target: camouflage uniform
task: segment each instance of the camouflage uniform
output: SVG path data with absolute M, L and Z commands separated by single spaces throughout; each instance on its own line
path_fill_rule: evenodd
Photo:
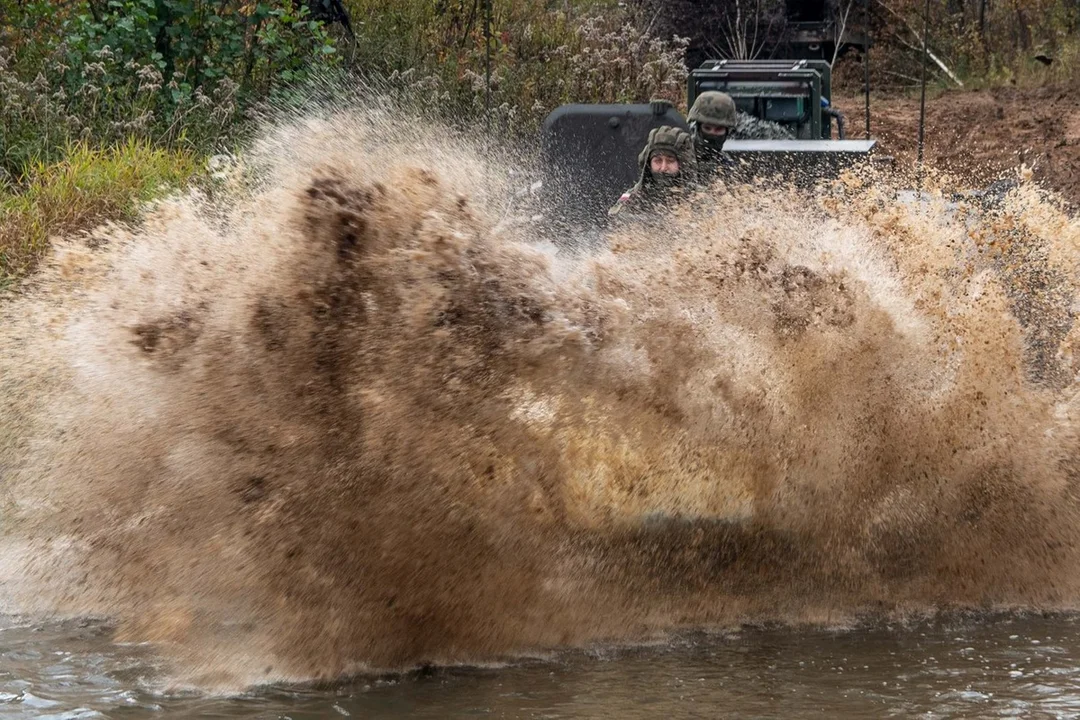
M 734 139 L 752 139 L 785 140 L 797 139 L 794 132 L 780 123 L 761 119 L 747 113 L 739 112 L 736 126 L 730 137 Z
M 640 173 L 638 182 L 623 194 L 609 212 L 611 216 L 628 211 L 649 211 L 657 209 L 658 205 L 684 189 L 693 185 L 696 180 L 696 160 L 692 137 L 681 129 L 669 126 L 662 126 L 651 131 L 646 145 L 638 157 Z M 667 176 L 653 173 L 649 165 L 653 155 L 662 152 L 670 154 L 678 158 L 680 169 L 678 175 Z
M 698 168 L 705 182 L 709 181 L 722 169 L 729 170 L 735 166 L 735 160 L 728 154 L 723 152 L 723 144 L 733 133 L 738 123 L 735 103 L 729 95 L 716 91 L 706 91 L 697 97 L 687 116 L 694 142 L 695 152 Z M 698 129 L 701 123 L 713 124 L 727 128 L 727 135 L 719 140 L 703 133 Z

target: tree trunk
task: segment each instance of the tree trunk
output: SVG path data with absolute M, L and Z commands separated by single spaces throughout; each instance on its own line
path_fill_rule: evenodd
M 1017 35 L 1019 47 L 1025 51 L 1030 50 L 1031 44 L 1031 31 L 1019 2 L 1014 0 L 1014 5 L 1017 21 Z
M 155 37 L 155 49 L 162 57 L 164 65 L 162 72 L 164 84 L 168 85 L 174 77 L 174 59 L 170 39 L 166 31 L 173 21 L 173 17 L 167 4 L 159 0 L 155 5 L 157 20 L 160 24 L 159 29 Z

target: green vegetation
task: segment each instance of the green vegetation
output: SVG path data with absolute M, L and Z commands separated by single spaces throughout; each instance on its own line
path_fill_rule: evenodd
M 309 18 L 306 9 L 289 0 L 264 2 L 181 0 L 0 0 L 0 288 L 30 271 L 54 234 L 84 230 L 103 220 L 135 217 L 139 203 L 190 179 L 209 155 L 243 141 L 250 126 L 246 112 L 259 103 L 272 100 L 291 84 L 338 64 L 337 47 L 324 25 Z
M 77 2 L 0 0 L 0 69 L 0 168 L 9 183 L 17 182 L 25 163 L 36 160 L 57 161 L 72 141 L 82 139 L 101 146 L 135 137 L 158 145 L 205 152 L 236 136 L 245 108 L 272 95 L 283 84 L 305 79 L 311 71 L 334 64 L 336 47 L 321 23 L 306 19 L 306 12 L 287 0 L 278 3 L 204 2 L 197 0 L 96 0 Z
M 122 144 L 102 149 L 79 143 L 63 149 L 63 160 L 55 163 L 33 162 L 26 168 L 23 186 L 19 192 L 0 195 L 0 286 L 26 272 L 45 249 L 51 236 L 88 227 L 107 219 L 132 220 L 142 205 L 166 189 L 180 187 L 192 179 L 200 165 L 190 151 L 157 149 L 144 140 L 130 139 Z
M 488 39 L 485 32 L 485 0 L 342 0 L 352 20 L 351 31 L 308 10 L 329 7 L 320 0 L 0 0 L 0 287 L 26 274 L 55 233 L 79 231 L 107 218 L 132 217 L 139 202 L 202 172 L 209 156 L 243 147 L 262 108 L 297 107 L 315 90 L 333 94 L 333 77 L 348 83 L 349 73 L 382 78 L 444 116 L 466 123 L 483 119 L 499 133 L 529 137 L 547 111 L 564 102 L 617 102 L 683 98 L 687 56 L 721 56 L 728 52 L 758 54 L 784 30 L 783 0 L 697 2 L 689 0 L 491 0 L 490 89 L 486 80 Z M 1075 0 L 931 0 L 931 82 L 942 87 L 962 82 L 969 87 L 1072 82 L 1080 60 L 1080 7 Z M 871 66 L 877 88 L 910 86 L 919 74 L 923 0 L 869 0 L 875 51 Z M 862 0 L 827 0 L 836 26 L 860 32 Z M 839 61 L 837 84 L 861 84 L 860 59 L 852 53 Z
M 491 4 L 491 94 L 487 94 L 483 1 L 469 0 L 345 0 L 354 32 L 312 16 L 307 3 L 293 0 L 0 0 L 0 289 L 30 271 L 54 234 L 86 229 L 103 220 L 134 217 L 139 203 L 198 174 L 211 154 L 234 150 L 249 138 L 257 110 L 301 104 L 315 81 L 356 73 L 382 78 L 417 95 L 429 107 L 462 121 L 479 120 L 489 110 L 496 127 L 514 135 L 532 132 L 546 111 L 566 100 L 623 101 L 681 97 L 686 74 L 679 42 L 642 33 L 632 14 L 610 0 L 493 0 Z

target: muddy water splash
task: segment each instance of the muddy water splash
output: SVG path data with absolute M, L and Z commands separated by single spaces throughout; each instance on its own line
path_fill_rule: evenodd
M 1032 187 L 1022 186 L 991 211 L 899 200 L 887 180 L 852 177 L 807 197 L 779 189 L 714 189 L 650 226 L 613 231 L 609 250 L 570 261 L 494 227 L 509 178 L 476 162 L 468 143 L 417 141 L 372 112 L 279 128 L 255 153 L 266 179 L 257 194 L 222 209 L 192 197 L 163 203 L 137 232 L 112 227 L 63 245 L 35 288 L 4 307 L 2 453 L 8 538 L 9 594 L 22 610 L 114 616 L 119 640 L 157 642 L 184 682 L 215 688 L 435 663 L 475 662 L 558 645 L 640 638 L 674 628 L 764 620 L 841 622 L 868 614 L 925 613 L 944 607 L 1072 607 L 1078 597 L 1077 449 L 1072 317 L 1080 227 Z

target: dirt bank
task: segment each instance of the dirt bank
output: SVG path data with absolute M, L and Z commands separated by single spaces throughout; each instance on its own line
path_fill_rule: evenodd
M 1065 87 L 1007 88 L 988 91 L 948 91 L 927 99 L 926 156 L 928 161 L 981 182 L 991 180 L 1022 162 L 1033 166 L 1035 177 L 1058 192 L 1074 206 L 1080 206 L 1080 89 Z M 913 95 L 871 96 L 871 133 L 882 142 L 882 148 L 901 162 L 913 162 L 916 156 L 920 97 Z M 852 137 L 862 137 L 864 125 L 863 95 L 846 94 L 835 97 L 836 104 L 847 114 Z

